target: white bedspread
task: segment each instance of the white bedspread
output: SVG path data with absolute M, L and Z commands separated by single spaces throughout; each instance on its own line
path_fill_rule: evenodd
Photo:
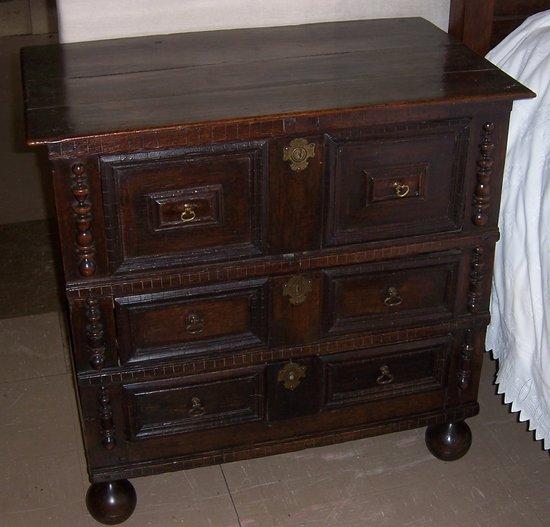
M 497 245 L 491 306 L 492 322 L 488 329 L 486 345 L 500 361 L 497 379 L 499 393 L 505 393 L 505 402 L 512 403 L 512 411 L 520 413 L 520 421 L 530 420 L 530 429 L 536 431 L 536 438 L 544 440 L 544 448 L 550 448 L 550 10 L 532 17 L 488 54 L 488 59 L 537 93 L 537 99 L 515 102 L 511 117 L 500 217 L 501 240 Z

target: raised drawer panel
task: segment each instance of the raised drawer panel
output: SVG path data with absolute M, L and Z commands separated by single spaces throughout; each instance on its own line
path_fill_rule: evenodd
M 426 391 L 443 390 L 449 361 L 451 338 L 446 337 L 412 344 L 391 346 L 374 349 L 356 351 L 323 358 L 324 366 L 325 391 L 324 406 L 330 408 L 365 402 L 373 400 Z
M 366 129 L 344 136 L 330 136 L 329 141 L 328 187 L 325 243 L 330 246 L 397 238 L 410 235 L 449 231 L 460 229 L 462 204 L 464 199 L 463 178 L 467 154 L 468 120 L 449 120 L 419 124 L 397 125 L 390 129 Z
M 214 286 L 119 298 L 115 299 L 115 310 L 119 339 L 119 352 L 122 362 L 136 362 L 209 352 L 216 353 L 248 347 L 265 343 L 266 337 L 265 292 L 266 280 L 255 280 Z
M 262 213 L 266 183 L 263 143 L 238 145 L 227 145 L 205 149 L 164 151 L 158 154 L 104 157 L 100 160 L 108 240 L 108 247 L 111 270 L 121 272 L 147 268 L 260 255 L 263 251 L 264 220 Z
M 408 324 L 421 321 L 426 322 L 451 317 L 454 311 L 456 289 L 461 255 L 459 251 L 418 258 L 332 269 L 326 271 L 325 318 L 325 335 L 335 334 Z
M 264 389 L 263 366 L 205 375 L 124 385 L 123 390 L 127 399 L 129 439 L 135 440 L 220 427 L 263 419 L 263 399 Z

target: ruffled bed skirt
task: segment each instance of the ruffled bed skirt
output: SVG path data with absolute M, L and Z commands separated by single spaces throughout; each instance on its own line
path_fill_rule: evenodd
M 515 102 L 511 117 L 499 223 L 502 237 L 496 248 L 491 311 L 492 320 L 488 329 L 486 345 L 500 361 L 497 379 L 499 393 L 504 393 L 505 403 L 512 403 L 512 412 L 519 412 L 521 421 L 529 420 L 530 429 L 535 431 L 536 438 L 544 441 L 544 448 L 550 449 L 550 10 L 530 18 L 486 56 L 489 60 L 537 93 L 537 99 Z

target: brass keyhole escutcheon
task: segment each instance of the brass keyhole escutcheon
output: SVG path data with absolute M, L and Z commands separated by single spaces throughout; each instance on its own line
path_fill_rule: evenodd
M 393 182 L 393 186 L 395 193 L 398 198 L 403 198 L 407 196 L 409 194 L 410 190 L 410 186 L 406 184 L 402 183 L 398 181 Z
M 191 407 L 188 412 L 188 414 L 192 417 L 198 417 L 204 415 L 206 411 L 199 397 L 192 397 L 191 402 Z
M 315 156 L 315 143 L 309 143 L 306 139 L 298 138 L 291 141 L 289 145 L 284 147 L 283 152 L 283 161 L 289 161 L 291 170 L 296 171 L 304 170 L 309 165 L 309 160 Z
M 193 334 L 198 334 L 204 332 L 204 319 L 201 314 L 195 313 L 190 313 L 186 318 L 186 332 Z
M 196 214 L 194 209 L 194 205 L 190 203 L 185 203 L 183 206 L 183 210 L 181 213 L 180 217 L 182 222 L 187 223 L 192 221 L 196 219 Z
M 306 367 L 299 364 L 293 362 L 289 362 L 283 367 L 279 371 L 277 377 L 277 381 L 282 383 L 285 388 L 289 390 L 294 390 L 300 385 L 301 379 L 305 377 L 306 371 Z
M 384 385 L 392 383 L 394 379 L 394 377 L 390 372 L 389 367 L 388 365 L 384 365 L 380 367 L 380 372 L 381 374 L 377 377 L 376 382 L 380 385 Z
M 386 293 L 386 296 L 384 300 L 384 304 L 387 306 L 391 307 L 400 305 L 403 301 L 403 299 L 399 294 L 397 288 L 393 287 L 389 287 Z
M 300 275 L 296 275 L 291 277 L 287 283 L 283 287 L 283 296 L 288 296 L 290 304 L 295 305 L 302 304 L 306 299 L 307 295 L 311 292 L 312 288 L 311 281 Z

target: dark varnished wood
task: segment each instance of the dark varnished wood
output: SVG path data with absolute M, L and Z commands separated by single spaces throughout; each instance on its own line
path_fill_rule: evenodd
M 402 19 L 347 22 L 276 28 L 253 29 L 130 39 L 119 41 L 23 49 L 23 70 L 28 137 L 32 143 L 127 131 L 188 125 L 193 123 L 226 121 L 223 126 L 235 126 L 237 121 L 269 115 L 287 115 L 398 103 L 452 100 L 456 102 L 488 98 L 514 98 L 525 93 L 525 89 L 482 59 L 476 57 L 423 19 Z M 400 80 L 394 83 L 396 73 Z
M 263 402 L 264 392 L 263 367 L 255 367 L 216 374 L 212 374 L 125 385 L 124 390 L 128 409 L 130 433 L 130 441 L 206 429 L 217 428 L 263 419 Z
M 434 456 L 444 461 L 453 461 L 459 459 L 465 455 L 471 446 L 472 436 L 469 426 L 463 421 L 459 421 L 427 426 L 425 437 L 427 446 Z
M 300 137 L 315 146 L 315 156 L 310 159 L 306 168 L 298 172 L 291 170 L 289 162 L 285 161 L 283 155 L 284 149 L 290 145 L 292 139 L 288 137 L 270 143 L 269 167 L 272 174 L 278 174 L 269 178 L 269 209 L 273 219 L 269 225 L 268 241 L 270 253 L 289 253 L 320 248 L 322 243 L 322 228 L 318 210 L 322 210 L 323 194 L 323 175 L 325 156 L 325 138 L 318 135 L 313 137 L 303 136 Z
M 270 308 L 270 342 L 271 346 L 293 345 L 311 342 L 319 339 L 321 335 L 321 326 L 323 307 L 323 276 L 319 273 L 302 273 L 275 277 L 271 281 Z M 299 277 L 307 283 L 308 291 L 303 300 L 297 304 L 293 304 L 290 297 L 285 294 L 285 287 L 294 278 Z
M 325 271 L 326 281 L 325 305 L 323 311 L 326 317 L 324 332 L 329 335 L 347 333 L 376 327 L 393 326 L 400 323 L 400 318 L 405 317 L 411 321 L 423 321 L 450 318 L 455 311 L 456 292 L 461 254 L 457 252 L 433 254 L 429 257 L 378 263 L 373 265 L 350 266 Z
M 319 360 L 309 357 L 298 360 L 276 362 L 269 364 L 266 372 L 267 386 L 267 419 L 271 422 L 277 422 L 309 415 L 316 414 L 321 408 L 322 391 L 324 382 Z M 296 387 L 285 386 L 284 377 L 284 369 L 290 367 L 290 372 L 296 375 L 295 371 L 301 372 L 296 382 Z M 299 369 L 292 368 L 295 364 Z
M 448 373 L 451 338 L 447 337 L 423 341 L 412 344 L 401 344 L 377 349 L 356 351 L 324 357 L 326 391 L 323 403 L 330 409 L 366 401 L 392 397 L 405 393 L 444 389 Z
M 139 154 L 132 156 L 102 157 L 100 161 L 108 237 L 107 243 L 113 270 L 123 271 L 193 261 L 228 259 L 261 254 L 263 250 L 262 211 L 266 186 L 263 155 L 264 144 L 240 144 L 233 147 L 174 150 L 153 155 Z
M 530 16 L 539 12 L 550 9 L 550 0 L 451 0 L 451 7 L 449 25 L 449 33 L 456 38 L 481 55 L 485 55 L 488 51 L 500 42 Z
M 121 523 L 130 517 L 135 508 L 137 499 L 133 485 L 126 479 L 106 482 L 94 483 L 89 487 L 86 497 L 86 503 L 89 513 L 99 522 L 108 525 L 113 525 Z
M 169 358 L 180 355 L 226 352 L 230 350 L 256 346 L 267 343 L 267 285 L 265 279 L 245 282 L 165 292 L 148 295 L 115 298 L 115 309 L 119 346 L 119 355 L 122 363 Z
M 437 231 L 453 231 L 461 226 L 460 214 L 464 190 L 463 180 L 469 128 L 470 124 L 466 119 L 426 122 L 416 124 L 406 123 L 361 129 L 351 133 L 331 136 L 329 140 L 328 205 L 326 241 L 327 245 L 335 245 Z M 405 188 L 400 193 L 397 184 Z
M 120 479 L 276 453 L 421 426 L 460 422 L 478 412 L 477 396 L 488 307 L 508 120 L 512 100 L 532 93 L 425 21 L 402 19 L 164 36 L 31 49 L 23 53 L 29 143 L 47 143 L 52 166 L 73 342 L 73 356 L 90 481 L 112 481 L 114 486 L 95 487 L 97 513 L 111 492 L 130 497 Z M 455 455 L 463 440 L 445 446 Z M 433 439 L 436 454 L 446 441 Z

